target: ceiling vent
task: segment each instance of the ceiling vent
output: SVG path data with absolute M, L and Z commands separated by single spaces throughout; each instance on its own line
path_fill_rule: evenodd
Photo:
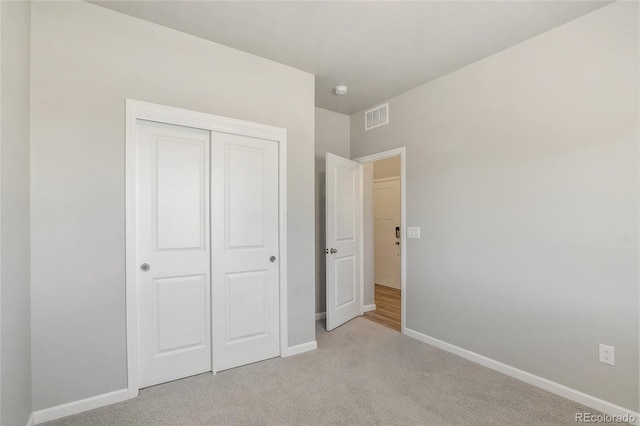
M 387 124 L 388 124 L 389 120 L 389 110 L 388 103 L 384 104 L 369 110 L 365 112 L 365 131 Z

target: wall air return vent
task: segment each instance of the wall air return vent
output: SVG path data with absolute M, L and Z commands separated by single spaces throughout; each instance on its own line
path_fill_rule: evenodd
M 376 107 L 365 112 L 365 131 L 372 129 L 389 123 L 389 110 L 388 103 L 384 104 Z

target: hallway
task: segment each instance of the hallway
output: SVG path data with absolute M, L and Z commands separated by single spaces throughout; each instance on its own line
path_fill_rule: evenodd
M 400 332 L 401 330 L 401 290 L 395 289 L 377 284 L 375 284 L 375 298 L 376 310 L 367 312 L 364 313 L 364 317 L 370 320 Z

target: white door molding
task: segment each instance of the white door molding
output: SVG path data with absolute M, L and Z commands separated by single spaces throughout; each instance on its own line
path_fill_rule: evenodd
M 395 157 L 400 157 L 400 173 L 401 209 L 401 303 L 401 334 L 407 334 L 406 319 L 406 173 L 405 169 L 406 155 L 406 147 L 402 147 L 352 159 L 355 161 L 364 164 Z M 364 294 L 364 274 L 361 272 L 361 294 Z M 363 240 L 361 242 L 361 253 L 364 251 Z M 361 189 L 361 206 L 364 204 L 362 197 L 363 192 Z M 364 229 L 364 224 L 361 222 L 361 229 Z M 362 267 L 363 269 L 363 262 L 361 262 Z M 362 215 L 361 220 L 364 220 Z
M 134 100 L 126 99 L 125 170 L 125 208 L 126 212 L 125 233 L 126 244 L 125 251 L 126 322 L 128 394 L 130 398 L 137 396 L 139 388 L 139 379 L 137 323 L 136 249 L 136 120 L 146 120 L 245 136 L 278 142 L 278 151 L 279 169 L 278 174 L 279 208 L 279 254 L 280 264 L 279 287 L 280 309 L 280 353 L 283 357 L 288 351 L 287 281 L 287 175 L 287 133 L 286 129 L 229 118 Z

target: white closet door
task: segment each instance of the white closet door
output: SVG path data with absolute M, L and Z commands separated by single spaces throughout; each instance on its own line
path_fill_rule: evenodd
M 213 344 L 214 372 L 262 360 L 280 355 L 279 315 L 278 172 L 278 142 L 222 133 L 213 132 L 212 137 L 212 212 Z
M 138 306 L 139 377 L 141 388 L 211 370 L 210 261 L 209 162 L 210 131 L 138 120 L 137 125 L 136 151 L 137 186 L 136 239 Z

